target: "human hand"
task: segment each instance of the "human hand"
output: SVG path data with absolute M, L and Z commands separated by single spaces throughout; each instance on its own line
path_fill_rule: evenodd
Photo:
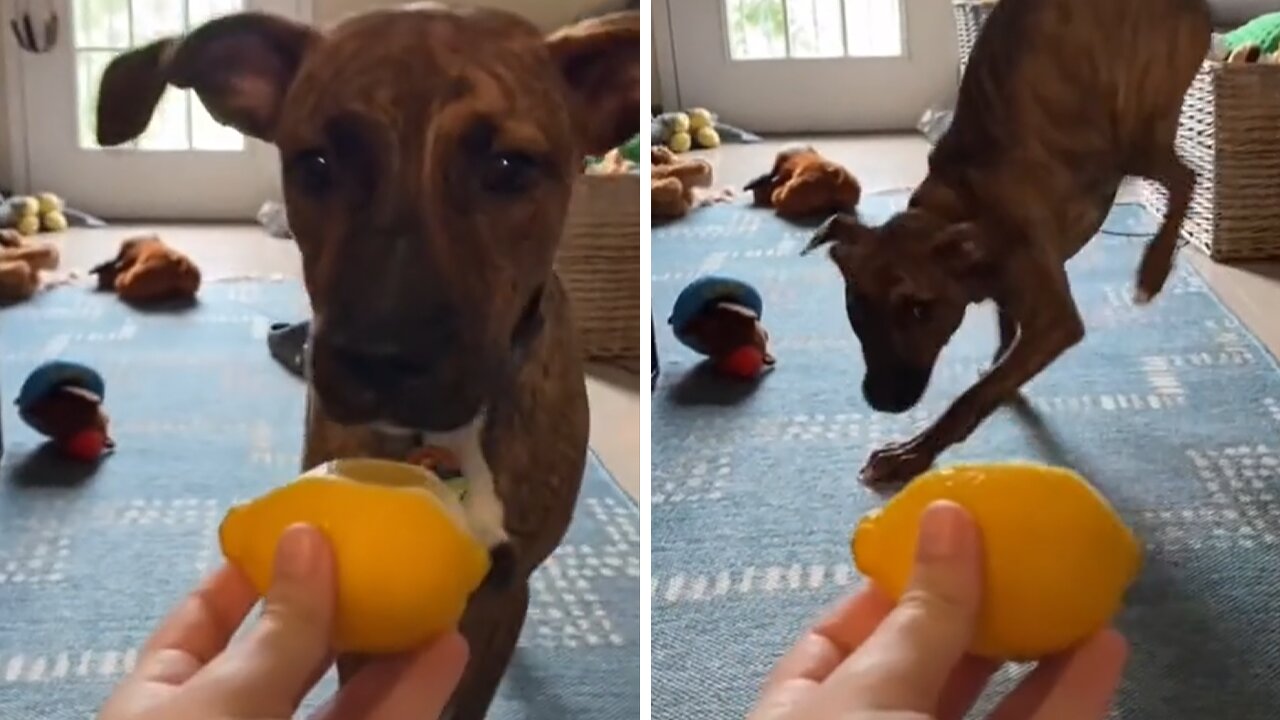
M 781 659 L 763 687 L 760 700 L 749 720 L 841 719 L 846 720 L 960 720 L 972 708 L 1000 664 L 966 655 L 975 631 L 982 582 L 981 535 L 969 514 L 954 503 L 941 502 L 931 505 L 923 514 L 913 577 L 898 605 L 874 587 L 867 586 L 842 602 L 812 629 Z M 1127 657 L 1127 643 L 1117 631 L 1109 629 L 1095 635 L 1072 652 L 1042 661 L 993 711 L 989 720 L 1096 720 L 1106 717 Z
M 229 642 L 259 598 L 254 588 L 240 571 L 227 565 L 211 575 L 165 619 L 140 652 L 134 671 L 119 685 L 99 713 L 99 720 L 283 720 L 292 718 L 308 691 L 315 686 L 333 663 L 331 641 L 336 600 L 333 558 L 324 536 L 314 528 L 296 525 L 285 532 L 277 547 L 273 577 L 259 621 L 240 640 Z M 313 720 L 395 720 L 440 717 L 461 676 L 469 654 L 464 640 L 456 631 L 417 653 L 370 661 L 313 716 Z

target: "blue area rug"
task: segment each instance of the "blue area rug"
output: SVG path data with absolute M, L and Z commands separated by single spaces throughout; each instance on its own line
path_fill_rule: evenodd
M 198 308 L 178 314 L 137 313 L 110 297 L 75 288 L 58 289 L 0 315 L 0 384 L 5 450 L 0 470 L 0 714 L 6 720 L 82 720 L 90 717 L 136 658 L 136 651 L 157 620 L 217 561 L 216 529 L 226 507 L 292 478 L 298 471 L 303 415 L 304 385 L 271 359 L 265 341 L 271 322 L 307 317 L 305 298 L 298 284 L 231 283 L 206 285 Z M 562 548 L 535 576 L 531 611 L 520 646 L 490 717 L 498 720 L 584 718 L 631 720 L 639 716 L 639 556 L 637 508 L 592 456 L 575 521 Z M 39 451 L 40 438 L 19 422 L 11 404 L 22 380 L 35 365 L 54 356 L 85 361 L 103 372 L 118 450 L 92 478 L 77 478 L 75 470 Z M 331 675 L 309 703 L 334 687 Z
M 848 550 L 849 534 L 860 515 L 881 500 L 856 482 L 858 472 L 871 449 L 922 428 L 974 379 L 995 351 L 996 321 L 989 305 L 974 309 L 946 352 L 922 406 L 903 416 L 875 415 L 861 398 L 862 355 L 844 316 L 842 280 L 825 255 L 797 256 L 810 232 L 743 206 L 711 206 L 653 233 L 653 301 L 662 374 L 652 403 L 653 718 L 737 720 L 754 701 L 759 682 L 813 614 L 858 583 Z M 1280 374 L 1273 358 L 1220 304 L 1184 259 L 1152 308 L 1133 307 L 1130 286 L 1145 239 L 1103 234 L 1069 264 L 1074 291 L 1086 320 L 1088 338 L 1026 388 L 1033 414 L 1004 409 L 940 461 L 1029 458 L 1075 467 L 1096 482 L 1148 546 L 1146 566 L 1118 622 L 1135 646 L 1114 716 L 1148 719 L 1227 717 L 1237 720 L 1272 719 L 1280 705 L 1280 439 Z M 736 276 L 755 284 L 765 298 L 764 320 L 773 337 L 778 366 L 753 392 L 727 387 L 697 370 L 698 359 L 675 340 L 665 322 L 676 295 L 689 280 L 707 272 Z M 1152 233 L 1156 220 L 1137 207 L 1116 206 L 1105 229 L 1114 233 Z M 867 197 L 860 208 L 876 223 L 905 204 L 905 195 Z M 997 693 L 1026 669 L 1012 666 L 998 676 Z

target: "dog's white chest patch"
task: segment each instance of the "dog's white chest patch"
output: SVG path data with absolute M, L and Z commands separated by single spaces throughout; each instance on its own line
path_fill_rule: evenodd
M 443 448 L 453 455 L 459 465 L 458 469 L 466 480 L 467 489 L 462 502 L 471 530 L 482 543 L 491 548 L 510 540 L 504 526 L 504 508 L 496 490 L 493 474 L 483 454 L 481 440 L 486 414 L 482 411 L 469 423 L 451 431 L 423 433 L 422 438 L 427 445 Z

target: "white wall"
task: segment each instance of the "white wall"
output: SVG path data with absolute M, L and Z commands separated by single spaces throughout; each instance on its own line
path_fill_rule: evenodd
M 651 36 L 650 66 L 651 70 L 651 103 L 654 104 L 661 102 L 662 93 L 661 90 L 661 79 L 656 61 L 657 51 L 656 38 Z M 643 108 L 644 112 L 648 112 L 650 108 Z M 668 112 L 675 109 L 667 108 Z
M 4 53 L 0 51 L 0 187 L 11 187 L 12 181 L 12 154 L 9 141 L 9 126 L 7 109 L 3 107 L 3 98 L 7 97 L 7 90 L 5 76 L 5 62 Z M 8 30 L 8 26 L 5 22 L 1 29 Z

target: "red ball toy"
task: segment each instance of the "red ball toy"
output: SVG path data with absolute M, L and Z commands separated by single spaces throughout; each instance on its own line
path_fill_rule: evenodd
M 724 374 L 741 379 L 753 379 L 759 375 L 765 364 L 764 354 L 759 348 L 752 346 L 743 346 L 717 360 L 717 369 Z
M 94 462 L 100 459 L 110 445 L 107 435 L 99 429 L 86 429 L 58 442 L 59 449 L 71 459 L 83 462 Z

